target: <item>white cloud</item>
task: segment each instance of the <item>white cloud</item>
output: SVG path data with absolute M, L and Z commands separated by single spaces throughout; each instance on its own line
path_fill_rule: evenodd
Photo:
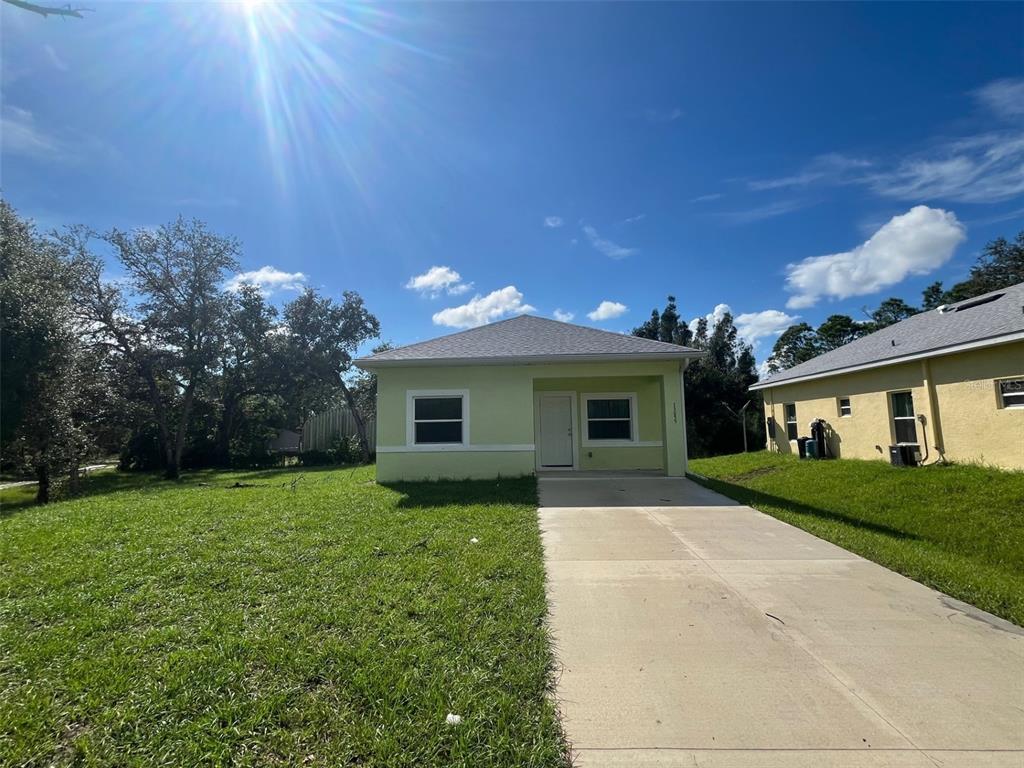
M 305 287 L 306 275 L 301 272 L 289 273 L 268 265 L 256 270 L 239 273 L 226 283 L 227 290 L 236 291 L 244 284 L 249 284 L 258 287 L 264 295 L 268 296 L 278 290 L 293 291 L 299 291 Z
M 432 266 L 427 272 L 410 278 L 404 287 L 416 291 L 431 298 L 435 298 L 443 293 L 450 295 L 460 295 L 470 291 L 474 283 L 463 283 L 460 273 L 446 266 Z
M 724 196 L 723 193 L 712 193 L 708 194 L 705 194 L 691 199 L 691 202 L 708 202 L 720 199 Z
M 546 216 L 543 223 L 546 228 L 559 228 L 563 226 L 564 222 L 562 218 L 558 216 Z
M 638 222 L 646 218 L 646 213 L 641 213 L 634 216 L 624 219 L 622 223 L 625 224 L 630 224 Z
M 29 111 L 12 106 L 4 105 L 0 119 L 0 136 L 3 152 L 32 157 L 52 157 L 63 154 L 63 146 L 56 138 L 47 134 L 37 127 L 33 114 Z
M 816 157 L 798 173 L 781 178 L 752 180 L 747 183 L 750 190 L 759 191 L 806 186 L 813 183 L 822 182 L 841 183 L 848 180 L 851 172 L 860 171 L 872 165 L 870 161 L 858 158 L 847 157 L 838 153 L 829 153 Z
M 974 91 L 974 95 L 982 105 L 994 113 L 1003 117 L 1011 118 L 1024 115 L 1024 78 L 1005 78 L 989 83 Z
M 734 315 L 734 322 L 738 336 L 756 348 L 760 339 L 778 335 L 800 317 L 777 310 L 763 310 L 756 312 L 751 312 Z M 697 323 L 702 319 L 706 321 L 709 333 L 726 314 L 732 314 L 732 309 L 728 304 L 720 303 L 715 306 L 713 310 L 702 318 L 698 317 L 690 321 L 689 325 L 690 331 L 695 331 Z
M 573 312 L 569 311 L 564 311 L 561 309 L 556 308 L 553 313 L 553 318 L 561 322 L 571 322 L 575 316 Z
M 432 320 L 437 325 L 459 328 L 472 328 L 497 320 L 507 315 L 528 313 L 536 311 L 535 307 L 523 303 L 523 294 L 511 285 L 492 292 L 486 296 L 477 295 L 466 304 L 441 310 L 433 315 Z
M 904 160 L 892 170 L 868 176 L 864 180 L 877 194 L 887 197 L 912 200 L 931 200 L 938 199 L 974 203 L 996 202 L 1009 199 L 1024 193 L 1024 132 L 996 132 L 960 139 L 946 143 L 929 152 Z
M 604 300 L 592 311 L 587 314 L 588 318 L 593 321 L 602 321 L 612 319 L 619 317 L 628 311 L 628 307 L 621 303 L 612 301 Z
M 710 215 L 732 224 L 747 224 L 772 218 L 791 213 L 806 207 L 809 204 L 801 200 L 780 200 L 768 204 L 745 209 L 716 213 Z
M 45 44 L 43 48 L 47 58 L 52 66 L 56 69 L 62 71 L 68 71 L 68 66 L 61 58 L 53 46 L 49 44 Z
M 635 248 L 622 246 L 600 236 L 593 226 L 586 225 L 581 228 L 593 247 L 602 254 L 614 259 L 622 259 L 638 253 L 638 249 Z
M 910 275 L 924 275 L 951 259 L 955 249 L 965 238 L 965 229 L 952 212 L 917 205 L 906 213 L 894 217 L 875 232 L 866 242 L 847 252 L 811 257 L 787 266 L 786 287 L 793 295 L 786 304 L 788 308 L 794 309 L 812 306 L 822 297 L 842 298 L 869 294 L 898 283 Z
M 96 159 L 110 159 L 119 156 L 113 147 L 92 136 L 63 134 L 59 135 L 46 131 L 38 125 L 32 112 L 4 103 L 0 116 L 0 151 L 4 154 L 17 155 L 35 159 L 70 164 Z
M 718 303 L 712 311 L 703 317 L 706 320 L 709 331 L 722 319 L 726 313 L 731 313 L 731 308 L 728 304 Z M 697 324 L 702 317 L 696 317 L 690 321 L 689 326 L 690 330 L 695 330 Z
M 750 343 L 755 344 L 762 338 L 774 336 L 779 334 L 791 325 L 799 318 L 795 315 L 790 315 L 778 310 L 763 310 L 757 312 L 743 313 L 735 317 L 735 324 L 739 335 Z

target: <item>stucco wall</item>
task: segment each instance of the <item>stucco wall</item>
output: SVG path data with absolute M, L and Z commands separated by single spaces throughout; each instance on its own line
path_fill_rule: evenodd
M 795 403 L 800 436 L 809 436 L 809 421 L 822 417 L 832 426 L 829 443 L 834 453 L 840 457 L 888 460 L 888 446 L 895 443 L 888 394 L 894 391 L 910 391 L 913 395 L 915 413 L 925 415 L 925 425 L 917 424 L 919 442 L 928 448 L 930 461 L 938 457 L 937 447 L 952 461 L 976 461 L 1009 468 L 1024 468 L 1024 409 L 999 408 L 995 379 L 1024 375 L 1024 343 L 1016 343 L 787 385 L 764 389 L 766 416 L 772 416 L 775 423 L 774 448 L 782 452 L 796 452 L 796 445 L 786 439 L 783 403 Z M 840 417 L 837 403 L 840 397 L 850 397 L 852 413 L 850 417 Z
M 574 433 L 575 449 L 580 469 L 664 469 L 663 440 L 662 386 L 660 377 L 626 376 L 615 377 L 535 378 L 534 383 L 535 392 L 559 391 L 576 393 L 576 412 L 574 416 Z M 637 444 L 629 446 L 605 446 L 583 445 L 586 427 L 584 395 L 600 393 L 636 393 L 638 431 Z
M 580 447 L 580 469 L 666 468 L 671 475 L 684 473 L 682 401 L 679 392 L 679 368 L 677 363 L 571 364 L 518 366 L 418 367 L 389 368 L 378 371 L 377 466 L 378 480 L 384 482 L 405 479 L 494 477 L 530 474 L 535 471 L 534 392 L 541 390 L 573 389 L 578 392 L 637 391 L 641 440 L 661 445 L 593 449 Z M 407 392 L 411 390 L 449 390 L 467 390 L 469 394 L 468 446 L 433 451 L 407 446 L 406 423 Z
M 932 376 L 939 409 L 941 430 L 946 458 L 955 461 L 976 461 L 1003 467 L 1024 469 L 1024 408 L 1002 408 L 995 383 L 999 378 L 1024 377 L 1024 341 L 1015 344 L 935 358 L 930 361 Z

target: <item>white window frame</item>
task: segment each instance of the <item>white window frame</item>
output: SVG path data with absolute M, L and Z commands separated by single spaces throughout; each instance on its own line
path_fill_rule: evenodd
M 429 451 L 464 450 L 470 443 L 469 439 L 470 431 L 470 397 L 468 389 L 445 389 L 441 390 L 406 390 L 406 447 L 411 449 Z M 420 398 L 457 398 L 462 398 L 462 441 L 457 443 L 416 443 L 415 438 L 415 399 Z
M 1015 381 L 1024 381 L 1024 377 L 1005 377 L 995 380 L 998 407 L 1001 409 L 1017 410 L 1024 409 L 1024 403 L 1007 403 L 1004 397 L 1001 386 L 1004 382 Z
M 888 392 L 889 408 L 893 442 L 896 445 L 906 445 L 921 446 L 921 436 L 918 431 L 919 426 L 913 396 L 914 394 L 912 390 L 895 390 Z M 893 400 L 895 395 L 909 394 L 911 398 L 912 412 L 912 416 L 896 416 Z M 913 442 L 900 442 L 897 435 L 896 424 L 897 421 L 910 421 L 914 427 L 914 432 L 916 440 Z
M 793 424 L 796 428 L 797 437 L 799 437 L 799 431 L 797 411 L 795 402 L 783 403 L 783 423 L 787 438 L 787 442 L 793 442 L 798 438 L 789 438 L 789 424 Z M 787 410 L 788 405 L 793 407 L 793 420 L 789 421 Z
M 582 401 L 580 410 L 581 432 L 581 444 L 585 447 L 634 446 L 639 442 L 639 417 L 637 405 L 637 394 L 633 392 L 621 392 L 617 393 L 582 393 L 581 397 Z M 630 407 L 630 440 L 617 439 L 589 439 L 589 431 L 588 404 L 590 400 L 604 400 L 607 399 L 625 399 L 629 401 Z
M 848 418 L 852 417 L 852 400 L 849 396 L 837 397 L 837 412 L 840 418 Z M 848 411 L 847 413 L 843 413 L 843 401 L 846 401 Z

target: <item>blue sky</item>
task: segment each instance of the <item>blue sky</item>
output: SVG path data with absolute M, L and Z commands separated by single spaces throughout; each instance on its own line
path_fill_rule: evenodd
M 385 339 L 406 343 L 525 310 L 614 330 L 629 330 L 673 292 L 686 319 L 730 308 L 763 360 L 778 333 L 797 317 L 815 324 L 832 312 L 860 313 L 891 294 L 917 301 L 924 284 L 961 279 L 986 241 L 1024 228 L 1024 4 L 521 4 L 356 6 L 261 3 L 100 3 L 82 20 L 45 19 L 2 4 L 2 190 L 10 202 L 44 228 L 77 221 L 100 229 L 154 226 L 183 213 L 243 241 L 243 269 L 279 303 L 307 284 L 336 296 L 356 289 L 382 321 Z

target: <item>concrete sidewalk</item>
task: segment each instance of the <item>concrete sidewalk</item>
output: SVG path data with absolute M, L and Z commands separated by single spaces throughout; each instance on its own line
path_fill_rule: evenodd
M 814 768 L 821 766 L 914 768 L 1024 766 L 1024 630 L 956 601 L 788 525 L 680 478 L 574 478 L 541 478 L 541 517 L 557 656 L 563 668 L 557 692 L 567 732 L 582 766 L 674 766 Z

